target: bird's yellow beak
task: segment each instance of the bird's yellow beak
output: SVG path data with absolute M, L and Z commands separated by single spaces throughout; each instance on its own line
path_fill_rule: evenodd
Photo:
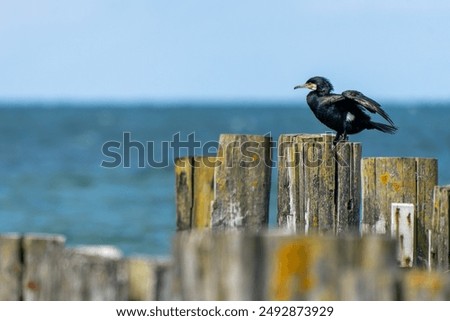
M 315 84 L 311 83 L 306 83 L 302 85 L 298 85 L 294 87 L 294 91 L 296 89 L 302 88 L 306 88 L 314 91 L 315 89 L 316 91 L 317 87 Z

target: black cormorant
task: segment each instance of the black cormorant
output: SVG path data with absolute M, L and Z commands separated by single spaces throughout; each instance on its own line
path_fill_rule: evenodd
M 336 94 L 332 93 L 333 87 L 329 80 L 323 77 L 314 77 L 307 80 L 306 84 L 295 86 L 294 89 L 303 88 L 311 89 L 307 96 L 307 102 L 316 117 L 324 124 L 337 132 L 333 144 L 346 139 L 348 134 L 355 134 L 360 132 L 365 129 L 376 129 L 386 133 L 393 134 L 397 129 L 390 117 L 381 107 L 378 103 L 359 92 L 354 90 L 349 90 L 345 91 L 341 94 Z M 364 109 L 372 113 L 377 113 L 383 117 L 390 125 L 380 123 L 371 121 L 370 116 L 364 112 Z

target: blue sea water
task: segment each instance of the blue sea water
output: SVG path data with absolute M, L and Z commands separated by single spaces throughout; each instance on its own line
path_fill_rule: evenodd
M 67 236 L 67 244 L 113 244 L 127 254 L 138 253 L 154 255 L 169 254 L 175 226 L 173 148 L 167 154 L 159 147 L 166 142 L 171 142 L 178 133 L 180 140 L 187 140 L 190 134 L 203 145 L 217 140 L 221 133 L 271 134 L 275 140 L 281 133 L 322 133 L 328 130 L 317 121 L 306 106 L 275 103 L 200 104 L 188 103 L 158 104 L 100 104 L 94 105 L 60 104 L 44 105 L 34 104 L 12 105 L 0 104 L 0 232 L 29 232 L 58 233 Z M 448 112 L 450 105 L 402 104 L 387 104 L 385 108 L 399 127 L 398 133 L 392 136 L 373 131 L 368 131 L 349 138 L 363 143 L 363 156 L 433 157 L 439 160 L 439 184 L 450 184 L 450 119 Z M 168 161 L 168 166 L 140 168 L 138 147 L 132 147 L 129 168 L 122 166 L 107 168 L 101 164 L 112 164 L 114 157 L 103 155 L 102 148 L 108 141 L 123 144 L 124 133 L 128 133 L 131 141 L 143 143 L 147 154 L 147 142 L 153 142 L 153 152 L 149 154 L 155 162 Z M 276 196 L 274 191 L 271 196 L 270 223 L 274 225 L 276 213 Z M 272 191 L 276 185 L 276 171 L 273 170 Z M 124 156 L 123 148 L 110 148 Z M 142 155 L 141 161 L 148 162 L 148 155 Z M 194 152 L 203 153 L 198 147 Z M 188 151 L 181 149 L 181 156 Z

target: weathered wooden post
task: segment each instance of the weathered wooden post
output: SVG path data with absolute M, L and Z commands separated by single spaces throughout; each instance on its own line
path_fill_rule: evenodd
M 263 287 L 260 299 L 267 300 L 337 300 L 338 298 L 336 290 L 339 273 L 337 242 L 335 238 L 323 236 L 315 236 L 285 235 L 274 233 L 270 233 L 262 237 L 263 244 L 261 254 L 264 273 L 262 279 Z
M 125 262 L 120 251 L 116 248 L 111 246 L 81 246 L 75 248 L 65 249 L 64 259 L 59 261 L 58 266 L 62 271 L 62 275 L 58 300 L 127 300 L 128 298 L 128 276 Z
M 429 258 L 430 268 L 446 271 L 450 269 L 449 261 L 450 249 L 450 186 L 435 186 L 433 200 L 434 198 L 434 205 L 432 221 L 432 227 L 430 231 L 430 249 Z
M 448 273 L 444 273 L 435 271 L 411 270 L 401 276 L 400 289 L 400 300 L 427 301 L 435 300 L 442 301 L 450 301 L 450 280 Z
M 191 228 L 193 200 L 193 168 L 192 164 L 193 160 L 193 157 L 183 157 L 175 160 L 175 175 L 176 183 L 175 181 L 176 193 L 176 226 L 178 231 L 187 230 Z
M 140 257 L 134 256 L 127 259 L 129 287 L 128 291 L 129 295 L 128 299 L 135 301 L 152 301 L 170 299 L 169 295 L 165 293 L 170 285 L 165 284 L 166 280 L 165 274 L 167 273 L 171 265 L 171 260 L 167 258 L 162 258 Z
M 173 298 L 177 300 L 249 300 L 254 299 L 255 283 L 256 278 L 255 273 L 257 265 L 261 268 L 258 260 L 253 259 L 260 253 L 255 249 L 256 243 L 254 235 L 237 231 L 191 230 L 177 233 L 174 240 L 173 289 Z
M 362 163 L 362 187 L 363 209 L 361 229 L 363 233 L 391 234 L 391 203 L 411 203 L 415 205 L 416 220 L 415 225 L 416 263 L 422 266 L 428 266 L 429 236 L 433 207 L 433 190 L 437 182 L 437 159 L 417 158 L 375 157 L 377 158 L 363 158 Z
M 177 230 L 185 230 L 193 228 L 203 228 L 211 226 L 212 201 L 214 196 L 214 171 L 216 164 L 216 158 L 211 156 L 198 156 L 194 157 L 186 157 L 178 158 L 175 163 L 176 183 L 176 197 L 177 225 Z
M 278 225 L 286 229 L 302 233 L 314 232 L 343 234 L 343 232 L 356 231 L 359 225 L 360 190 L 360 172 L 361 144 L 349 142 L 338 143 L 334 149 L 332 143 L 333 135 L 321 135 L 296 134 L 298 135 L 281 135 L 279 139 L 278 153 Z
M 396 273 L 397 269 L 396 258 L 396 245 L 393 239 L 384 236 L 368 235 L 361 238 L 355 237 L 347 237 L 341 240 L 338 251 L 340 260 L 340 271 L 338 279 L 339 285 L 339 300 L 396 300 Z
M 191 231 L 181 231 L 176 234 L 174 239 L 173 250 L 174 265 L 173 266 L 173 298 L 176 300 L 206 300 L 204 276 L 208 270 L 210 247 L 212 246 L 209 234 L 210 230 L 198 231 L 193 230 Z
M 269 200 L 271 173 L 271 140 L 270 136 L 248 135 L 221 134 L 219 141 L 219 148 L 215 173 L 214 198 L 212 216 L 212 228 L 217 229 L 238 229 L 243 228 L 253 230 L 259 230 L 267 226 L 268 220 Z
M 26 234 L 23 239 L 23 269 L 22 286 L 23 300 L 27 301 L 36 300 L 59 300 L 61 292 L 61 260 L 63 255 L 65 240 L 64 236 L 58 235 L 34 234 Z
M 21 245 L 21 236 L 17 234 L 5 234 L 0 236 L 0 301 L 4 301 L 8 300 L 15 301 L 20 300 L 22 295 L 22 268 L 23 270 L 21 259 L 22 252 Z

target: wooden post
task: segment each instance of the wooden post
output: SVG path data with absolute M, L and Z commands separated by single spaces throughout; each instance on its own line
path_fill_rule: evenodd
M 337 243 L 335 239 L 329 237 L 289 235 L 285 235 L 274 233 L 270 233 L 263 237 L 263 244 L 261 256 L 265 273 L 260 281 L 263 283 L 262 296 L 262 300 L 337 300 L 336 284 L 339 276 L 338 269 L 338 260 Z
M 254 300 L 255 290 L 258 286 L 254 284 L 257 279 L 255 275 L 256 267 L 262 261 L 254 259 L 260 253 L 256 249 L 256 239 L 253 234 L 249 234 L 238 231 L 193 230 L 189 232 L 179 232 L 175 237 L 174 244 L 173 285 L 174 293 L 173 299 L 178 300 Z
M 397 267 L 396 260 L 396 244 L 392 239 L 381 236 L 368 235 L 361 238 L 355 237 L 347 237 L 339 241 L 340 274 L 338 278 L 339 300 L 396 300 L 396 271 Z
M 446 271 L 450 269 L 449 261 L 450 249 L 450 204 L 450 186 L 436 186 L 434 189 L 434 194 L 433 198 L 434 202 L 434 207 L 432 221 L 432 227 L 430 231 L 430 247 L 429 256 L 430 268 Z
M 177 200 L 176 204 L 177 212 L 177 230 L 184 230 L 194 228 L 205 228 L 211 226 L 211 221 L 212 203 L 214 195 L 214 171 L 216 164 L 216 158 L 209 156 L 197 156 L 195 157 L 185 157 L 177 159 L 175 163 L 176 181 L 176 190 Z
M 271 138 L 267 136 L 222 134 L 219 140 L 218 163 L 215 169 L 215 183 L 212 219 L 212 227 L 216 229 L 243 228 L 253 230 L 259 230 L 267 226 L 268 220 L 269 201 L 271 170 Z
M 170 266 L 171 264 L 170 259 L 164 258 L 131 257 L 127 259 L 129 286 L 129 300 L 138 301 L 151 301 L 167 299 L 167 297 L 163 292 L 167 285 L 163 283 L 165 280 L 164 275 Z
M 175 163 L 176 189 L 176 226 L 178 231 L 190 229 L 191 228 L 191 224 L 193 196 L 193 174 L 192 169 L 193 157 L 184 157 L 176 159 Z
M 110 246 L 83 246 L 64 250 L 65 251 L 63 264 L 60 260 L 58 266 L 63 269 L 62 281 L 59 285 L 61 289 L 60 293 L 59 300 L 90 300 L 94 301 L 99 300 L 128 300 L 128 287 L 127 289 L 128 276 L 125 262 L 122 258 L 122 254 L 117 248 Z
M 173 300 L 207 300 L 206 292 L 207 282 L 206 277 L 207 273 L 211 271 L 211 258 L 210 260 L 213 238 L 210 236 L 211 230 L 197 231 L 193 230 L 189 231 L 178 232 L 175 236 L 174 240 L 173 253 L 174 262 L 173 267 Z
M 330 232 L 340 234 L 358 229 L 359 223 L 360 188 L 360 171 L 361 145 L 357 143 L 346 142 L 338 143 L 334 149 L 332 143 L 333 135 L 316 135 L 300 134 L 298 135 L 281 135 L 279 139 L 278 184 L 278 225 L 286 229 L 303 233 L 318 231 L 322 233 Z
M 413 265 L 415 255 L 414 252 L 414 241 L 415 237 L 414 228 L 415 217 L 414 212 L 414 204 L 408 203 L 391 203 L 391 235 L 397 242 L 397 259 L 400 267 L 412 267 Z
M 23 277 L 22 282 L 23 300 L 27 301 L 36 300 L 59 300 L 61 292 L 60 290 L 61 282 L 61 261 L 63 254 L 65 240 L 64 236 L 59 235 L 33 234 L 26 234 L 23 240 Z
M 416 234 L 417 264 L 423 267 L 430 267 L 430 261 L 429 254 L 430 252 L 430 230 L 432 230 L 432 220 L 434 207 L 433 200 L 434 187 L 438 184 L 438 163 L 437 159 L 421 158 L 416 158 L 417 183 L 416 187 L 417 199 L 415 206 L 416 220 Z
M 435 271 L 411 270 L 402 275 L 400 286 L 400 300 L 427 301 L 435 300 L 442 301 L 450 301 L 450 279 L 447 273 L 442 273 Z
M 291 232 L 296 232 L 297 228 L 297 225 L 304 226 L 304 216 L 302 216 L 303 222 L 300 222 L 301 218 L 299 212 L 300 197 L 299 190 L 299 165 L 296 163 L 298 159 L 295 145 L 296 135 L 280 135 L 278 142 L 278 216 L 277 214 L 278 225 Z
M 391 203 L 411 203 L 415 205 L 416 220 L 415 224 L 416 236 L 415 242 L 416 246 L 416 263 L 422 266 L 427 266 L 429 246 L 428 232 L 431 228 L 431 221 L 433 206 L 432 199 L 433 189 L 437 182 L 437 160 L 420 158 L 363 158 L 362 163 L 362 190 L 363 200 L 362 233 L 368 233 L 391 234 Z
M 5 234 L 0 236 L 0 301 L 4 301 L 8 300 L 15 301 L 20 300 L 22 295 L 22 286 L 21 282 L 22 278 L 22 265 L 21 258 L 22 254 L 21 243 L 21 236 L 17 234 Z

